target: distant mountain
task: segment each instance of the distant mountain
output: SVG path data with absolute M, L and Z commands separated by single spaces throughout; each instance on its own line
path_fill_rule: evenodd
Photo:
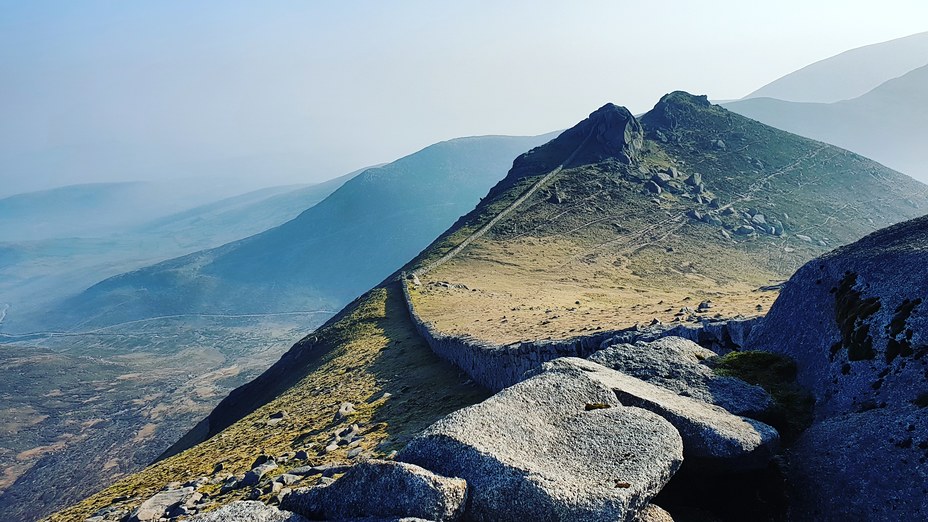
M 192 247 L 196 250 L 213 247 L 265 231 L 292 219 L 302 212 L 323 200 L 347 181 L 367 169 L 364 168 L 319 184 L 271 187 L 228 198 L 157 219 L 134 228 L 128 234 L 146 237 L 159 237 L 172 242 L 179 248 Z
M 479 196 L 502 176 L 514 157 L 551 136 L 523 137 L 486 136 L 453 140 L 436 144 L 385 166 L 369 169 L 349 181 L 323 201 L 283 225 L 245 239 L 107 279 L 71 299 L 42 319 L 60 324 L 104 325 L 151 316 L 185 313 L 265 313 L 294 311 L 342 306 L 408 260 L 478 200 Z
M 799 103 L 768 98 L 753 98 L 724 104 L 728 109 L 775 127 L 849 149 L 923 181 L 928 181 L 928 153 L 923 145 L 928 141 L 928 64 L 902 76 L 888 81 L 860 97 L 835 103 Z
M 928 63 L 928 31 L 902 38 L 853 49 L 809 65 L 774 81 L 749 94 L 744 98 L 774 98 L 786 101 L 801 102 L 829 103 L 858 97 L 889 80 L 903 75 Z
M 149 193 L 152 184 L 106 184 L 72 187 L 10 198 L 6 210 L 19 209 L 17 220 L 27 228 L 36 215 L 44 214 L 35 226 L 48 228 L 48 234 L 36 233 L 35 238 L 0 242 L 0 305 L 11 304 L 11 312 L 3 323 L 6 329 L 23 330 L 17 323 L 25 316 L 46 309 L 51 303 L 81 291 L 105 278 L 188 253 L 217 246 L 261 232 L 288 221 L 322 200 L 361 170 L 316 185 L 271 187 L 209 203 L 140 224 L 125 217 L 139 202 L 139 197 Z M 75 218 L 88 213 L 98 217 L 99 225 Z M 79 237 L 42 237 L 72 232 Z M 45 326 L 40 316 L 31 326 L 41 328 Z M 107 222 L 107 212 L 113 212 L 112 222 Z M 17 237 L 26 233 L 14 231 L 9 234 Z
M 147 183 L 133 183 L 106 183 L 75 185 L 50 190 L 20 194 L 0 199 L 0 241 L 32 240 L 65 237 L 76 235 L 94 235 L 110 232 L 125 226 L 126 221 L 139 223 L 156 216 L 179 210 L 176 204 L 159 211 L 150 196 L 151 188 Z

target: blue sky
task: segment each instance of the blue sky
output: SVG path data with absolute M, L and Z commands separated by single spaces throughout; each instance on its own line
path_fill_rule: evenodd
M 644 112 L 665 92 L 682 89 L 720 99 L 737 98 L 790 71 L 843 50 L 928 30 L 928 9 L 919 1 L 847 2 L 775 2 L 759 7 L 748 2 L 610 1 L 335 2 L 36 1 L 0 2 L 0 194 L 79 182 L 213 175 L 250 177 L 258 184 L 316 181 L 333 177 L 365 165 L 392 160 L 441 139 L 478 134 L 537 134 L 569 126 L 608 100 Z

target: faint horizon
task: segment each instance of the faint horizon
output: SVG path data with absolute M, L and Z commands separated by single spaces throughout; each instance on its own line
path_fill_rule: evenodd
M 812 5 L 795 1 L 762 8 L 728 0 L 709 8 L 680 1 L 654 5 L 593 1 L 578 7 L 552 2 L 483 2 L 450 6 L 415 0 L 388 4 L 373 1 L 253 4 L 235 2 L 81 3 L 0 2 L 0 67 L 4 72 L 0 104 L 0 196 L 78 183 L 215 177 L 257 187 L 324 181 L 364 166 L 391 161 L 439 141 L 476 134 L 536 135 L 568 127 L 607 101 L 626 106 L 637 114 L 648 110 L 666 91 L 683 90 L 717 99 L 737 99 L 790 72 L 843 51 L 924 31 L 928 7 L 912 1 L 873 3 L 823 2 Z

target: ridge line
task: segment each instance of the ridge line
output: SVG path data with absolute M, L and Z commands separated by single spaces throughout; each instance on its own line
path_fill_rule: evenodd
M 429 264 L 408 273 L 416 276 L 424 275 L 453 258 L 471 243 L 484 235 L 497 223 L 523 203 L 539 189 L 564 169 L 578 154 L 593 135 L 596 126 L 592 126 L 589 133 L 572 153 L 554 169 L 545 175 L 526 190 L 523 194 L 486 223 L 475 231 L 442 257 Z

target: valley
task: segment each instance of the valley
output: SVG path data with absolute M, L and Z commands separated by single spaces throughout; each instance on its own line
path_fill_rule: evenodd
M 52 332 L 0 337 L 1 370 L 8 377 L 0 393 L 0 412 L 4 421 L 0 468 L 5 470 L 0 487 L 0 511 L 25 518 L 24 510 L 38 494 L 48 506 L 72 502 L 94 491 L 98 484 L 109 482 L 148 464 L 188 430 L 231 390 L 255 377 L 276 359 L 298 338 L 328 318 L 332 312 L 322 312 L 239 317 L 214 316 L 153 318 L 81 332 Z

